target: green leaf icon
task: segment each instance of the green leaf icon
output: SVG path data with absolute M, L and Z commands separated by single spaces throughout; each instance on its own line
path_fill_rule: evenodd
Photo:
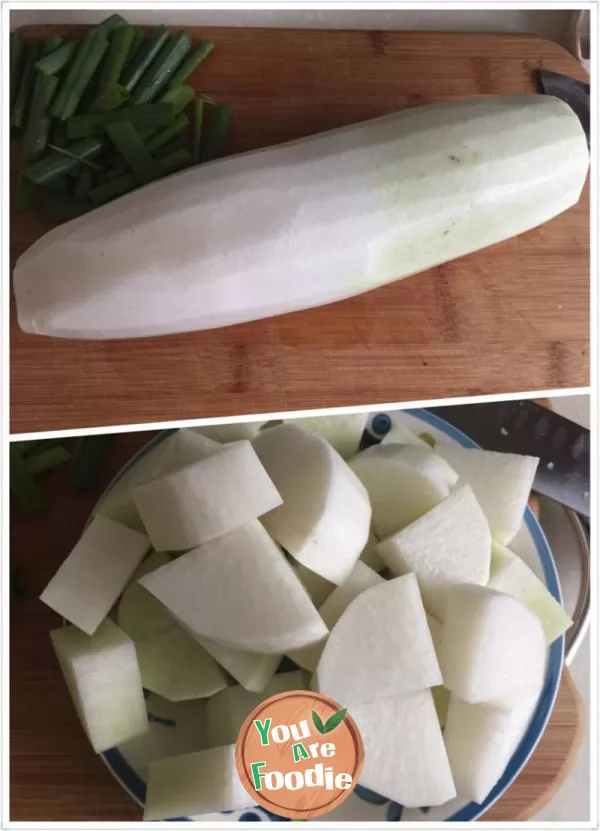
M 331 716 L 326 722 L 324 726 L 323 733 L 327 733 L 332 731 L 336 729 L 338 725 L 342 722 L 347 712 L 347 707 L 338 711 Z
M 313 710 L 311 714 L 313 723 L 318 731 L 322 734 L 326 732 L 325 727 L 319 715 Z

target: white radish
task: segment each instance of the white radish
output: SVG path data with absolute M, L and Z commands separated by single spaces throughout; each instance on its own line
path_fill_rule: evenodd
M 438 651 L 444 686 L 466 701 L 472 703 L 487 702 L 527 688 L 536 683 L 543 674 L 546 662 L 546 643 L 543 629 L 536 615 L 520 601 L 511 596 L 486 587 L 463 583 L 449 589 L 442 639 Z
M 372 520 L 373 530 L 381 541 L 409 524 L 447 498 L 458 477 L 451 467 L 431 449 L 410 444 L 379 444 L 359 453 L 351 462 L 351 467 L 366 488 L 371 502 L 373 514 Z
M 457 486 L 470 485 L 474 492 L 488 520 L 493 539 L 507 545 L 516 534 L 521 526 L 537 468 L 539 459 L 535 457 L 496 452 L 470 448 L 464 448 L 457 445 L 448 446 L 439 444 L 435 450 L 449 463 L 459 476 Z
M 144 817 L 145 821 L 168 819 L 243 809 L 254 805 L 255 803 L 240 781 L 235 764 L 235 744 L 157 760 L 150 763 Z
M 294 424 L 284 424 L 262 431 L 253 442 L 255 450 L 283 500 L 283 504 L 263 517 L 263 523 L 271 535 L 297 560 L 305 566 L 333 583 L 340 584 L 348 577 L 368 538 L 371 515 L 371 508 L 366 491 L 345 462 L 324 438 Z
M 376 585 L 359 594 L 350 604 L 333 628 L 325 646 L 316 671 L 316 683 L 319 691 L 348 706 L 408 693 L 441 684 L 442 678 L 416 578 L 412 573 Z
M 189 428 L 195 432 L 221 443 L 229 443 L 242 440 L 252 440 L 266 423 L 264 420 L 263 421 L 241 422 L 226 424 L 209 425 L 192 428 Z
M 352 413 L 327 416 L 316 416 L 285 419 L 285 424 L 295 424 L 323 437 L 345 460 L 349 459 L 358 452 L 360 442 L 367 423 L 368 415 L 364 413 Z
M 50 231 L 19 258 L 14 273 L 18 320 L 23 331 L 63 337 L 123 338 L 220 327 L 330 303 L 416 273 L 509 238 L 544 223 L 578 202 L 590 162 L 585 134 L 573 109 L 555 97 L 530 95 L 488 96 L 409 109 L 296 141 L 199 166 L 151 184 Z
M 207 727 L 207 746 L 214 747 L 235 743 L 240 729 L 249 713 L 262 701 L 284 692 L 306 689 L 306 682 L 303 672 L 297 671 L 277 673 L 261 693 L 254 693 L 246 690 L 239 685 L 230 686 L 208 699 L 206 711 Z
M 292 560 L 290 564 L 296 575 L 307 591 L 313 602 L 317 608 L 321 606 L 336 587 L 335 583 L 329 581 L 307 568 L 296 560 Z
M 154 598 L 138 581 L 143 576 L 165 565 L 171 561 L 169 555 L 163 552 L 152 552 L 141 564 L 132 575 L 131 580 L 120 598 L 117 610 L 117 622 L 120 628 L 135 642 L 171 629 L 176 625 L 173 618 L 161 603 Z
M 162 551 L 167 550 L 180 551 L 192 548 L 236 529 L 281 505 L 282 500 L 249 441 L 240 441 L 223 447 L 205 459 L 171 474 L 134 488 L 134 499 L 145 527 L 155 550 Z
M 450 586 L 461 583 L 486 584 L 489 578 L 492 541 L 488 523 L 470 487 L 464 486 L 451 494 L 448 498 L 403 529 L 379 544 L 378 552 L 393 574 L 400 575 L 411 572 L 416 574 L 425 608 L 440 621 L 444 620 L 447 595 Z
M 397 696 L 351 707 L 350 712 L 358 727 L 364 744 L 365 758 L 360 784 L 373 791 L 408 808 L 441 805 L 456 796 L 452 774 L 434 704 L 430 690 L 425 689 L 402 696 Z
M 106 619 L 91 637 L 87 635 L 76 627 L 70 626 L 52 631 L 50 637 L 72 699 L 84 730 L 90 741 L 95 752 L 100 753 L 145 732 L 149 727 L 134 643 L 112 621 Z
M 387 434 L 381 439 L 381 444 L 413 444 L 419 446 L 428 446 L 426 442 L 418 436 L 397 418 L 393 418 L 391 427 Z
M 281 660 L 282 655 L 274 654 L 261 654 L 254 652 L 232 649 L 207 638 L 197 637 L 195 638 L 206 650 L 242 687 L 249 691 L 258 692 L 263 691 L 274 675 Z
M 139 582 L 159 600 L 196 636 L 208 638 L 231 648 L 271 654 L 281 654 L 322 639 L 327 633 L 327 628 L 279 548 L 257 520 L 207 543 L 146 576 Z
M 385 567 L 385 563 L 380 556 L 378 552 L 378 548 L 379 542 L 374 533 L 370 531 L 367 542 L 360 556 L 360 560 L 366 565 L 378 573 L 382 571 Z
M 50 581 L 40 597 L 43 602 L 89 635 L 93 634 L 107 615 L 151 545 L 147 536 L 100 516 L 92 520 L 71 552 Z
M 492 548 L 491 573 L 489 587 L 509 594 L 519 599 L 538 616 L 544 630 L 547 643 L 551 643 L 565 632 L 572 624 L 572 620 L 561 605 L 551 594 L 542 582 L 522 559 L 507 548 L 495 542 Z

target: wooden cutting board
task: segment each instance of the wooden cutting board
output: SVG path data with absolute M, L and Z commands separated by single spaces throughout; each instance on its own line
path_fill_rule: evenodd
M 69 487 L 64 467 L 49 474 L 42 480 L 52 506 L 47 516 L 26 520 L 15 511 L 11 516 L 11 566 L 19 569 L 23 586 L 23 598 L 11 603 L 10 706 L 10 807 L 12 821 L 133 821 L 141 819 L 141 810 L 115 780 L 100 759 L 94 755 L 79 725 L 50 644 L 48 632 L 60 625 L 60 618 L 39 601 L 38 597 L 55 571 L 76 542 L 94 505 L 105 486 L 133 453 L 147 442 L 154 433 L 119 434 L 114 440 L 103 473 L 101 485 L 87 494 L 78 494 Z M 544 807 L 567 775 L 576 755 L 584 731 L 584 721 L 579 695 L 566 669 L 555 706 L 548 726 L 532 758 L 510 789 L 485 815 L 484 820 L 516 821 L 530 818 Z
M 582 386 L 589 384 L 589 213 L 587 190 L 578 205 L 553 221 L 519 237 L 408 279 L 333 305 L 215 331 L 119 342 L 71 342 L 25 335 L 17 328 L 13 308 L 11 338 L 11 430 L 17 432 L 277 411 L 316 407 L 381 403 L 524 390 Z M 193 38 L 213 37 L 217 48 L 191 79 L 198 88 L 235 108 L 228 152 L 249 150 L 372 117 L 401 108 L 478 95 L 535 92 L 534 70 L 543 67 L 581 79 L 585 76 L 576 59 L 558 45 L 530 36 L 401 32 L 246 29 L 190 29 Z M 26 213 L 12 212 L 12 261 L 50 226 Z M 74 34 L 68 27 L 31 28 L 31 35 Z

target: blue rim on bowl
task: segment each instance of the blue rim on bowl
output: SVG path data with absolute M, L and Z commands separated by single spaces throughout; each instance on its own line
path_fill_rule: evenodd
M 538 705 L 526 732 L 499 781 L 482 804 L 471 802 L 463 806 L 445 820 L 452 822 L 462 822 L 476 820 L 497 801 L 517 777 L 533 753 L 542 736 L 551 714 L 558 692 L 564 659 L 564 635 L 550 645 L 545 681 Z M 558 575 L 548 543 L 535 515 L 528 506 L 525 516 L 525 522 L 541 561 L 547 588 L 557 601 L 562 602 Z M 145 803 L 146 783 L 131 766 L 118 748 L 112 748 L 100 755 L 122 787 L 141 805 Z M 441 431 L 464 447 L 477 448 L 477 444 L 462 432 L 439 417 L 423 409 L 411 409 L 402 411 Z M 102 495 L 101 500 L 121 477 L 148 452 L 177 430 L 168 428 L 157 435 L 130 460 L 117 474 Z M 285 818 L 271 815 L 271 819 L 285 822 Z M 172 821 L 192 821 L 187 817 L 179 817 Z

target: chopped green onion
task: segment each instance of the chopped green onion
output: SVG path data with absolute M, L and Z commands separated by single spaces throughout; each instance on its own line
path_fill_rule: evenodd
M 51 180 L 67 173 L 74 168 L 97 155 L 106 147 L 106 139 L 93 137 L 72 144 L 67 148 L 53 148 L 52 152 L 32 164 L 25 169 L 25 174 L 28 180 L 40 186 L 45 186 Z
M 50 75 L 57 74 L 68 65 L 76 50 L 80 40 L 76 39 L 65 43 L 53 52 L 37 60 L 35 64 L 35 69 L 39 72 Z
M 120 14 L 113 14 L 100 23 L 95 29 L 96 31 L 100 31 L 107 35 L 121 27 L 128 25 L 126 20 Z
M 95 204 L 104 204 L 135 189 L 139 184 L 134 174 L 127 174 L 114 178 L 110 178 L 105 182 L 89 191 L 88 196 Z M 161 159 L 157 159 L 162 175 L 168 175 L 188 166 L 192 161 L 192 156 L 187 148 L 177 150 Z
M 148 151 L 153 154 L 174 138 L 182 133 L 188 125 L 189 121 L 186 115 L 182 113 L 177 117 L 173 123 L 154 133 L 145 143 Z
M 189 56 L 175 73 L 172 77 L 169 83 L 169 87 L 175 87 L 181 85 L 197 68 L 204 59 L 211 53 L 214 48 L 214 43 L 208 40 L 201 43 L 194 53 Z
M 143 44 L 145 40 L 144 34 L 142 30 L 138 28 L 134 28 L 134 34 L 132 43 L 124 70 L 130 66 L 137 55 Z
M 116 110 L 104 113 L 90 113 L 70 118 L 67 123 L 67 135 L 72 139 L 88 137 L 104 133 L 106 124 L 122 121 L 130 121 L 136 129 L 150 128 L 154 129 L 163 126 L 171 121 L 173 114 L 171 105 L 159 103 L 134 107 L 123 107 Z
M 191 48 L 191 39 L 184 31 L 171 36 L 144 74 L 132 97 L 132 104 L 137 105 L 151 103 L 166 85 L 184 60 Z
M 43 512 L 46 507 L 46 502 L 43 494 L 36 483 L 34 478 L 29 469 L 25 460 L 18 447 L 10 444 L 10 493 L 23 513 L 31 515 Z
M 219 157 L 222 153 L 227 136 L 228 128 L 231 116 L 231 107 L 224 105 L 217 105 L 212 108 L 212 114 L 209 122 L 206 141 L 202 150 L 200 158 L 201 162 L 207 162 Z
M 98 99 L 107 91 L 119 83 L 128 56 L 135 36 L 135 30 L 127 24 L 116 29 L 111 35 L 108 49 L 104 58 L 95 92 Z
M 48 112 L 59 83 L 59 77 L 38 73 L 32 98 L 27 128 L 23 138 L 22 163 L 28 163 L 34 161 L 42 156 L 48 144 L 51 122 Z
M 194 132 L 193 155 L 193 163 L 197 165 L 200 161 L 201 153 L 201 142 L 203 119 L 205 102 L 200 96 L 194 103 Z
M 192 87 L 184 85 L 168 89 L 159 100 L 159 103 L 168 104 L 172 107 L 172 114 L 177 115 L 180 113 L 190 104 L 194 97 L 195 93 Z
M 87 490 L 96 486 L 97 478 L 105 458 L 108 447 L 112 439 L 112 435 L 102 435 L 98 436 L 81 437 L 77 440 L 70 470 L 70 479 L 72 486 L 79 490 Z
M 63 445 L 57 445 L 56 446 L 42 450 L 26 458 L 25 462 L 30 472 L 33 476 L 37 476 L 49 471 L 70 461 L 71 455 Z
M 24 130 L 27 126 L 29 110 L 29 105 L 32 97 L 35 81 L 35 70 L 34 66 L 39 54 L 40 45 L 39 42 L 33 42 L 25 46 L 25 63 L 17 95 L 12 113 L 11 125 L 19 130 Z
M 75 162 L 79 165 L 84 166 L 90 170 L 101 172 L 103 170 L 102 166 L 92 161 L 88 158 L 71 150 L 67 147 L 55 146 L 50 143 L 49 149 Z
M 84 36 L 77 49 L 51 110 L 51 114 L 55 117 L 64 120 L 70 118 L 75 112 L 88 85 L 101 61 L 104 54 L 108 47 L 108 41 L 102 30 L 94 29 Z
M 421 432 L 418 437 L 427 444 L 431 447 L 435 449 L 437 443 L 435 437 L 431 433 L 427 432 Z
M 152 37 L 144 41 L 134 59 L 125 68 L 123 75 L 122 82 L 130 94 L 142 77 L 144 73 L 165 44 L 169 39 L 169 33 L 165 26 L 158 26 Z
M 69 196 L 64 196 L 53 192 L 48 188 L 52 185 L 41 187 L 32 185 L 30 200 L 31 207 L 45 216 L 49 216 L 57 221 L 64 222 L 72 220 L 91 210 L 94 206 L 89 202 L 77 201 Z
M 88 193 L 92 186 L 93 182 L 92 172 L 88 169 L 82 168 L 79 173 L 76 183 L 74 194 L 74 199 L 77 201 L 82 201 L 88 198 Z
M 91 113 L 100 113 L 112 111 L 120 107 L 129 100 L 129 94 L 126 88 L 119 84 L 114 84 L 104 89 L 103 93 L 96 98 L 87 110 Z M 121 32 L 121 29 L 116 30 Z
M 110 139 L 140 183 L 146 184 L 161 177 L 161 168 L 151 154 L 135 129 L 129 122 L 106 124 L 106 131 Z

